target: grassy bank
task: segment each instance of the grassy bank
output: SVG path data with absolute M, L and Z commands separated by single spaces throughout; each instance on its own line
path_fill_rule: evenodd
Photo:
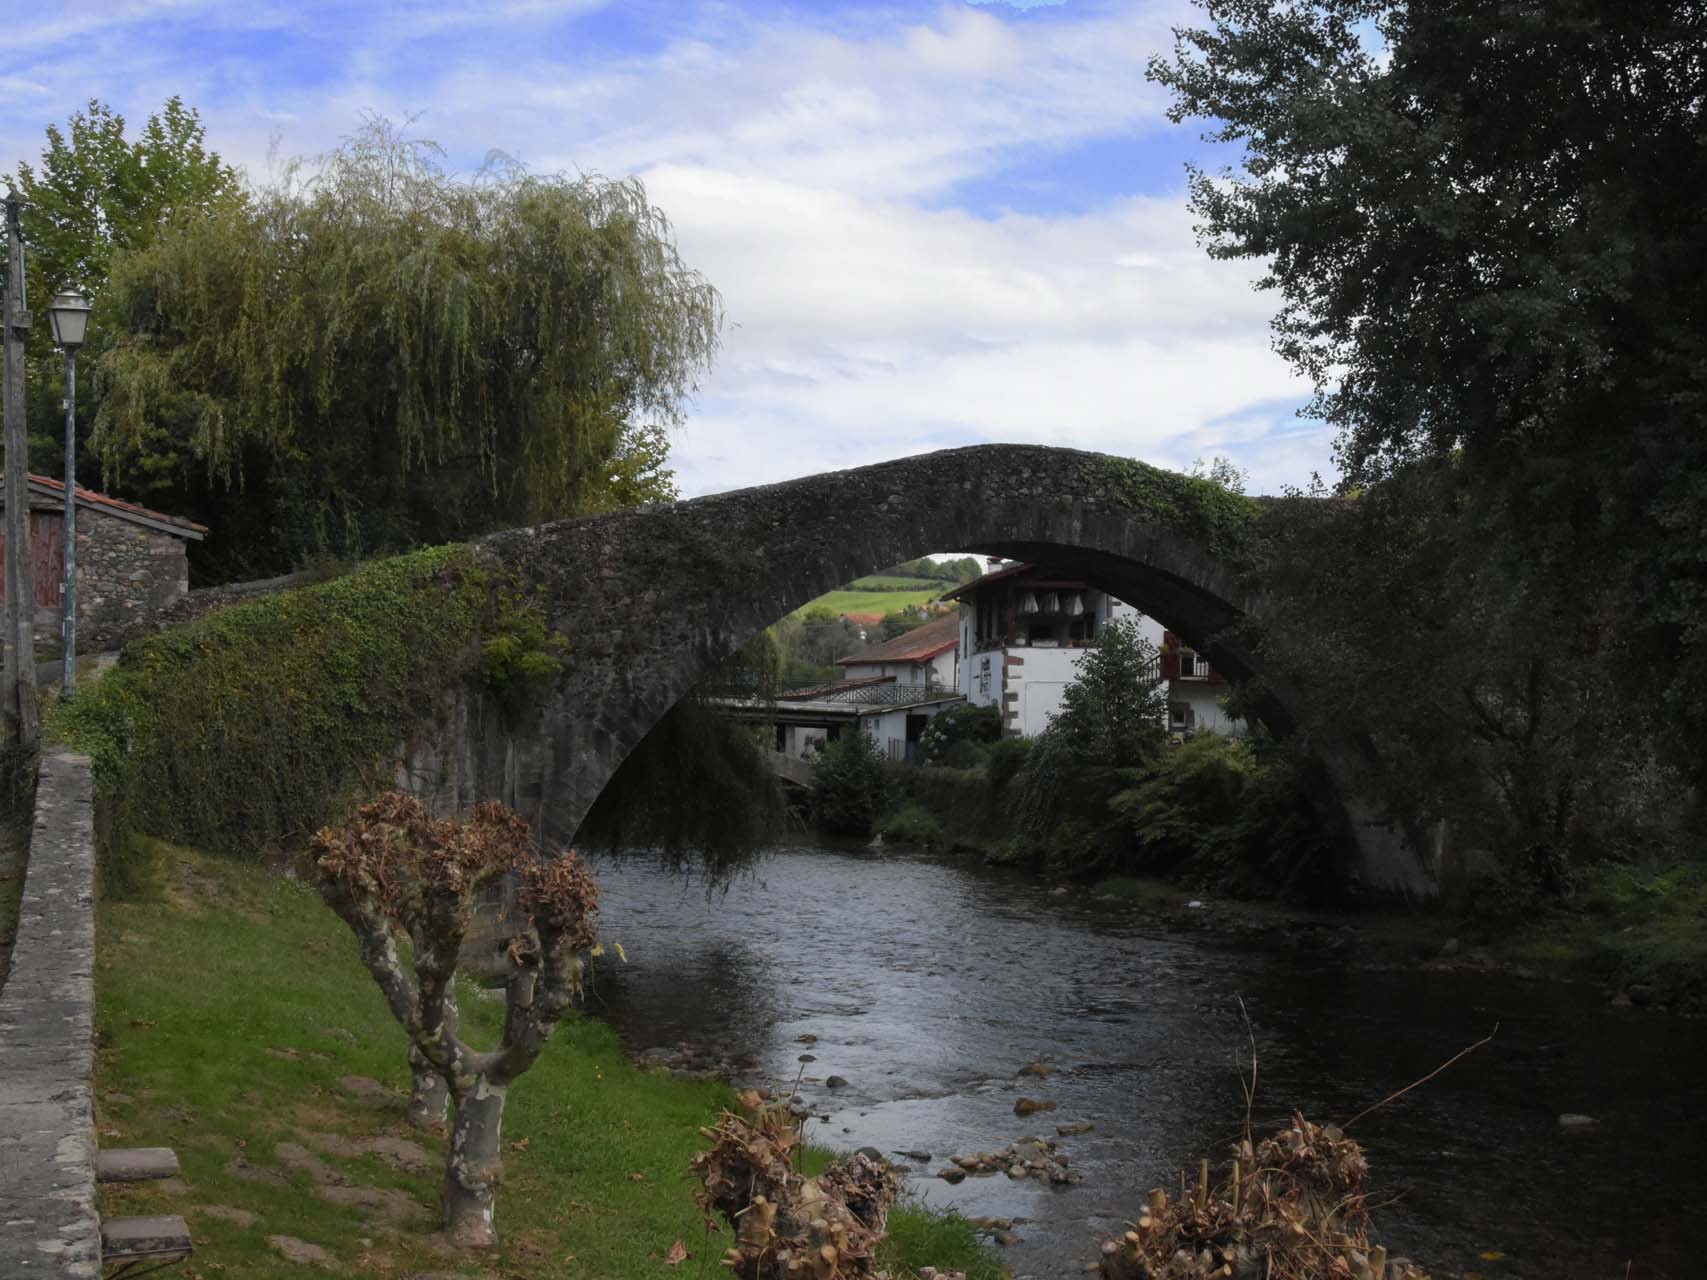
M 697 1268 L 713 1267 L 727 1237 L 707 1237 L 692 1202 L 687 1160 L 703 1144 L 698 1131 L 730 1098 L 728 1087 L 651 1075 L 629 1065 L 609 1029 L 591 1018 L 570 1018 L 539 1063 L 512 1091 L 505 1117 L 505 1185 L 498 1199 L 499 1250 L 474 1258 L 445 1256 L 433 1241 L 444 1141 L 409 1129 L 404 1114 L 405 1042 L 357 958 L 353 937 L 310 889 L 255 866 L 154 845 L 149 879 L 136 899 L 102 904 L 98 948 L 98 1128 L 103 1146 L 172 1146 L 184 1164 L 182 1180 L 103 1189 L 107 1213 L 182 1213 L 198 1245 L 187 1276 L 303 1277 L 326 1273 L 283 1259 L 267 1238 L 287 1235 L 327 1250 L 338 1273 L 390 1277 L 437 1271 L 471 1276 L 658 1276 L 673 1241 L 684 1240 Z M 965 1223 L 902 1210 L 895 1266 L 971 1264 L 985 1278 L 1001 1274 Z M 496 1039 L 499 1006 L 469 991 L 463 1002 L 465 1025 L 475 1038 Z

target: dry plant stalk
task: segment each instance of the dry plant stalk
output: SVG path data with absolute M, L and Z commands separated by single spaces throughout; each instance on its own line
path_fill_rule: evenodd
M 1369 1214 L 1361 1188 L 1369 1168 L 1361 1147 L 1336 1127 L 1314 1125 L 1296 1112 L 1289 1128 L 1254 1145 L 1248 1137 L 1234 1147 L 1226 1180 L 1211 1188 L 1207 1160 L 1201 1163 L 1190 1194 L 1173 1201 L 1162 1189 L 1155 1189 L 1131 1230 L 1103 1245 L 1099 1269 L 1102 1280 L 1327 1280 L 1428 1280 L 1426 1274 L 1405 1258 L 1391 1259 L 1368 1239 Z
M 878 1276 L 874 1251 L 884 1235 L 887 1215 L 899 1192 L 899 1175 L 890 1165 L 859 1154 L 831 1162 L 822 1175 L 807 1179 L 795 1170 L 801 1137 L 795 1118 L 781 1105 L 766 1106 L 751 1090 L 740 1097 L 746 1116 L 725 1111 L 715 1126 L 700 1130 L 713 1144 L 694 1158 L 690 1165 L 703 1187 L 694 1196 L 709 1229 L 720 1231 L 724 1222 L 735 1230 L 736 1242 L 721 1261 L 743 1280 L 851 1280 Z M 939 1280 L 950 1280 L 948 1273 L 937 1273 Z

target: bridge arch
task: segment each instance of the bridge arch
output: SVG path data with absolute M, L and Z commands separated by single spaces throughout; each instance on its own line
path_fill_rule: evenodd
M 677 702 L 757 633 L 810 600 L 860 575 L 936 550 L 1001 555 L 1067 572 L 1136 606 L 1184 638 L 1237 681 L 1260 673 L 1260 658 L 1228 638 L 1229 629 L 1262 606 L 1243 576 L 1259 504 L 1198 480 L 1104 455 L 1040 446 L 992 445 L 957 449 L 660 506 L 503 532 L 477 544 L 479 558 L 516 579 L 571 647 L 563 678 L 519 721 L 503 722 L 494 707 L 465 700 L 449 722 L 450 736 L 416 748 L 409 765 L 417 783 L 449 789 L 458 800 L 500 797 L 526 815 L 547 839 L 568 841 L 622 761 Z M 1402 894 L 1427 894 L 1432 885 L 1398 833 L 1386 832 L 1346 802 L 1330 760 L 1319 799 L 1366 884 Z M 1255 713 L 1277 733 L 1291 733 L 1298 720 L 1287 690 L 1271 684 Z

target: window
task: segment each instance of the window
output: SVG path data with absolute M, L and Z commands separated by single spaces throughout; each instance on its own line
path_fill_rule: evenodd
M 1188 648 L 1182 646 L 1179 651 L 1179 676 L 1183 679 L 1207 679 L 1209 674 L 1208 663 L 1204 658 Z
M 1173 702 L 1169 704 L 1170 728 L 1177 730 L 1188 730 L 1192 728 L 1194 723 L 1194 711 L 1189 703 L 1181 702 Z

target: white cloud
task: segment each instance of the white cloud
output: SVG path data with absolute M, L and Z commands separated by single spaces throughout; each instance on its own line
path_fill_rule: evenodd
M 540 42 L 550 18 L 598 0 L 458 0 L 428 7 L 362 9 L 355 29 L 314 47 L 333 60 L 313 87 L 282 81 L 268 59 L 205 65 L 135 39 L 143 16 L 181 8 L 191 0 L 136 0 L 122 8 L 133 24 L 53 47 L 46 19 L 15 37 L 0 79 L 0 105 L 28 105 L 19 129 L 55 94 L 72 104 L 96 92 L 139 119 L 173 91 L 204 110 L 211 144 L 265 178 L 269 154 L 311 154 L 333 144 L 369 108 L 397 118 L 425 109 L 415 131 L 438 140 L 467 166 L 496 146 L 540 169 L 638 173 L 675 224 L 683 256 L 723 291 L 731 323 L 725 349 L 675 450 L 685 490 L 695 493 L 975 440 L 1033 440 L 1126 452 L 1177 465 L 1225 451 L 1250 468 L 1255 489 L 1301 480 L 1327 460 L 1323 428 L 1289 420 L 1307 390 L 1267 348 L 1272 297 L 1252 293 L 1249 267 L 1211 261 L 1196 244 L 1179 195 L 1113 198 L 1084 213 L 979 215 L 953 206 L 958 183 L 1023 168 L 1028 159 L 1107 139 L 1157 136 L 1165 127 L 1162 95 L 1142 77 L 1148 56 L 1169 46 L 1168 26 L 1190 16 L 1185 0 L 1123 0 L 1039 22 L 1015 21 L 999 7 L 946 3 L 924 16 L 874 8 L 838 17 L 759 18 L 730 5 L 684 6 L 662 47 L 645 53 Z M 323 13 L 259 3 L 224 21 L 279 27 L 279 44 L 300 48 Z M 31 155 L 40 133 L 13 138 L 12 154 Z M 516 10 L 509 25 L 487 21 L 497 9 Z

